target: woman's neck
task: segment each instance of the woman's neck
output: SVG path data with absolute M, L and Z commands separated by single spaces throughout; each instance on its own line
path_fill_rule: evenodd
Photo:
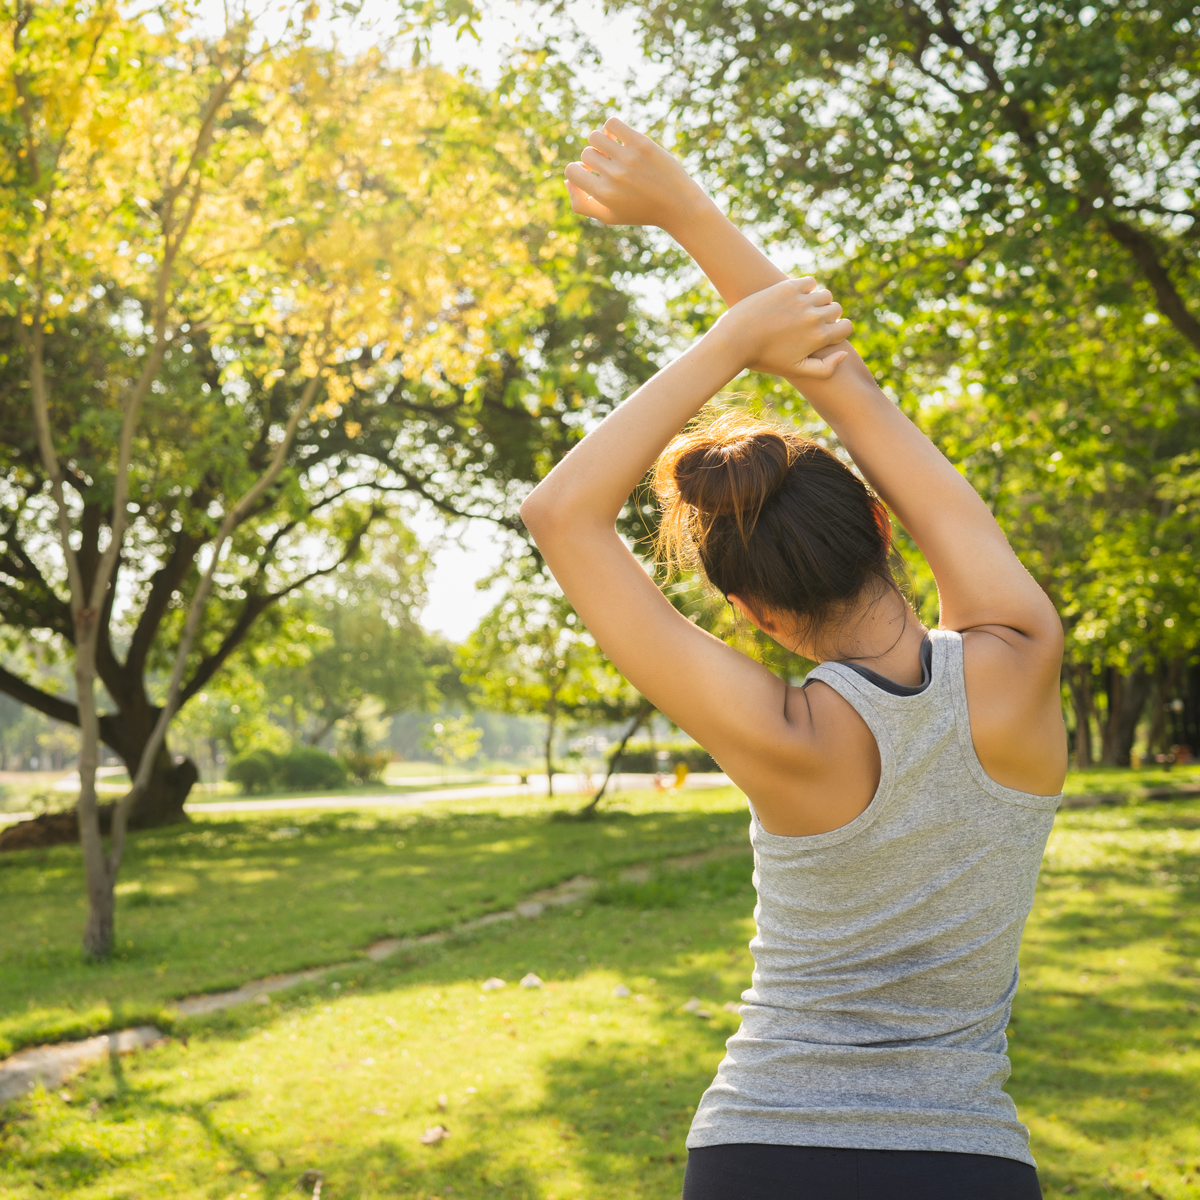
M 921 683 L 923 675 L 920 657 L 920 647 L 927 631 L 909 605 L 897 593 L 890 591 L 857 607 L 819 642 L 817 649 L 822 652 L 817 661 L 842 661 L 865 667 L 898 684 L 914 686 Z

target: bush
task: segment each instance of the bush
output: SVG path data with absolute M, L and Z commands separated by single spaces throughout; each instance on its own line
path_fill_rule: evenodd
M 328 789 L 342 786 L 346 782 L 347 774 L 345 766 L 326 752 L 311 746 L 298 746 L 281 755 L 265 749 L 254 750 L 238 758 L 230 766 L 226 776 L 230 781 L 238 783 L 247 794 L 272 790 Z
M 721 770 L 706 750 L 693 743 L 651 747 L 650 743 L 630 743 L 618 763 L 617 770 L 632 773 L 652 773 L 660 771 L 671 772 L 678 763 L 684 763 L 690 771 L 705 772 L 715 772 Z M 666 752 L 667 757 L 663 759 L 658 757 L 659 752 Z
M 391 754 L 387 749 L 374 751 L 357 748 L 351 748 L 343 751 L 340 758 L 352 778 L 359 783 L 380 782 L 391 759 Z
M 279 755 L 269 750 L 259 749 L 247 753 L 234 760 L 229 766 L 226 777 L 229 781 L 239 784 L 245 793 L 249 794 L 270 790 L 274 787 L 279 774 Z
M 347 780 L 346 766 L 326 752 L 312 746 L 300 746 L 292 749 L 281 758 L 279 780 L 281 787 L 286 790 L 312 788 L 326 789 L 342 786 Z

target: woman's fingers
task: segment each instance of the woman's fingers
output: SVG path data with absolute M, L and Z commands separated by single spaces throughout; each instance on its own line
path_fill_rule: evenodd
M 608 134 L 605 129 L 594 129 L 588 135 L 587 139 L 589 146 L 606 157 L 610 157 L 613 150 L 619 148 L 620 144 L 616 139 Z
M 590 195 L 594 195 L 597 187 L 602 185 L 602 178 L 585 164 L 579 161 L 568 164 L 564 171 L 564 175 L 568 182 Z
M 609 224 L 613 223 L 614 214 L 605 206 L 587 193 L 568 178 L 566 182 L 569 196 L 573 211 L 581 215 L 593 217 Z
M 794 373 L 798 376 L 809 378 L 826 379 L 830 378 L 838 365 L 848 356 L 848 352 L 842 351 L 822 359 L 812 357 L 806 358 L 795 366 Z
M 605 122 L 604 132 L 609 136 L 626 144 L 644 136 L 640 134 L 618 117 L 611 117 Z
M 583 149 L 579 160 L 590 170 L 601 174 L 604 168 L 611 165 L 611 159 L 590 145 Z

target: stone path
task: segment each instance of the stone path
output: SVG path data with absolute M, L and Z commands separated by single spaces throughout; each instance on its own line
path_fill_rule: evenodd
M 40 1083 L 48 1089 L 58 1087 L 76 1073 L 106 1058 L 129 1053 L 164 1040 L 165 1035 L 154 1026 L 140 1026 L 134 1028 L 106 1034 L 76 1042 L 34 1047 L 23 1050 L 0 1063 L 0 1103 L 16 1098 Z
M 141 1026 L 80 1041 L 28 1048 L 0 1062 L 0 1103 L 16 1098 L 40 1084 L 47 1089 L 56 1088 L 83 1069 L 115 1054 L 124 1054 L 164 1040 L 166 1035 L 153 1026 Z M 596 888 L 596 880 L 581 874 L 554 886 L 531 893 L 509 910 L 494 911 L 447 929 L 414 937 L 381 939 L 366 947 L 362 955 L 378 963 L 404 950 L 443 943 L 451 938 L 500 923 L 539 917 L 548 908 L 569 905 L 584 900 Z M 250 1002 L 268 1002 L 270 993 L 320 979 L 331 973 L 355 965 L 355 960 L 251 981 L 234 990 L 189 997 L 174 1005 L 182 1016 L 202 1015 Z M 664 866 L 686 868 L 718 856 L 746 850 L 741 844 L 693 855 L 631 866 L 621 871 L 622 880 L 645 881 L 653 869 Z

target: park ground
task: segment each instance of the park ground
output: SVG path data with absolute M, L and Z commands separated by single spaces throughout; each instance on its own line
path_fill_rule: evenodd
M 0 1109 L 0 1197 L 136 1200 L 165 1197 L 262 1200 L 291 1194 L 306 1169 L 324 1172 L 323 1200 L 382 1197 L 537 1200 L 671 1199 L 680 1193 L 688 1120 L 739 1018 L 724 1008 L 748 984 L 753 904 L 744 800 L 732 790 L 622 794 L 596 823 L 555 820 L 545 798 L 485 799 L 411 809 L 200 817 L 187 825 L 135 835 L 119 892 L 119 955 L 105 967 L 80 963 L 81 878 L 74 846 L 0 857 L 0 1051 L 153 1019 L 173 1034 L 162 1046 L 94 1068 L 57 1092 L 38 1092 Z M 1159 779 L 1126 772 L 1073 781 L 1073 788 L 1129 796 L 1125 803 L 1061 812 L 1051 838 L 1022 954 L 1022 983 L 1009 1032 L 1014 1075 L 1008 1086 L 1031 1133 L 1047 1196 L 1193 1198 L 1200 1182 L 1200 800 L 1139 799 Z M 373 939 L 448 928 L 583 872 L 601 881 L 592 898 L 529 920 L 501 923 L 375 963 L 357 956 Z M 208 1018 L 173 1019 L 169 1001 L 302 966 L 348 963 L 323 979 Z M 539 990 L 516 986 L 528 971 L 545 981 Z M 418 1139 L 440 1124 L 449 1134 L 431 1145 Z M 482 991 L 491 976 L 507 986 Z

